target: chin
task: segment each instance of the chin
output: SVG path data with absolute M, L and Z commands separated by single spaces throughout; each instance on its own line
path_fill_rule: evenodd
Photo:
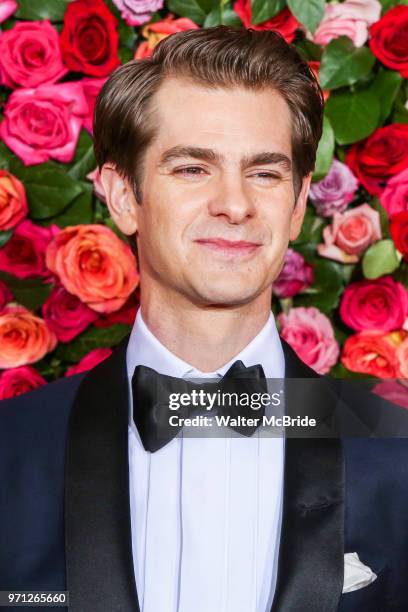
M 209 306 L 229 307 L 243 305 L 252 301 L 260 294 L 255 289 L 251 290 L 247 287 L 238 289 L 227 287 L 224 279 L 223 286 L 202 288 L 204 287 L 197 288 L 196 294 L 199 298 L 199 301 Z

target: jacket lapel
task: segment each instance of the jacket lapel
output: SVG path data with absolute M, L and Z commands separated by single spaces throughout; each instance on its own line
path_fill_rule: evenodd
M 344 467 L 341 440 L 332 438 L 286 438 L 285 443 L 285 455 L 283 509 L 277 583 L 271 612 L 302 612 L 309 609 L 315 612 L 336 612 L 343 587 L 344 559 Z M 313 370 L 304 364 L 285 340 L 281 338 L 285 359 L 285 378 L 306 378 L 318 376 Z M 287 387 L 285 393 L 290 403 L 291 388 Z M 327 413 L 334 411 L 336 405 L 334 400 Z M 292 414 L 297 414 L 293 406 L 290 410 Z
M 129 497 L 128 444 L 128 384 L 126 372 L 126 349 L 129 339 L 128 335 L 115 349 L 112 355 L 86 375 L 79 388 L 71 414 L 68 435 L 65 486 L 65 529 L 67 589 L 70 593 L 70 612 L 82 612 L 87 609 L 96 612 L 139 612 L 132 557 Z

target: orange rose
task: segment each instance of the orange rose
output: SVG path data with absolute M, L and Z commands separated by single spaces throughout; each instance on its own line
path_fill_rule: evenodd
M 56 236 L 48 246 L 46 256 L 46 266 L 57 275 L 67 291 L 76 296 L 94 310 L 101 313 L 108 313 L 116 311 L 123 305 L 139 283 L 139 275 L 137 271 L 137 262 L 130 248 L 108 227 L 99 224 L 71 226 L 67 227 Z
M 399 362 L 399 373 L 400 377 L 404 379 L 408 379 L 408 336 L 406 336 L 398 346 L 396 350 L 397 357 Z
M 25 218 L 28 212 L 27 200 L 24 186 L 17 178 L 5 170 L 0 170 L 0 230 L 3 231 L 13 228 Z
M 5 369 L 12 368 L 36 362 L 43 358 L 46 353 L 53 350 L 57 344 L 57 339 L 55 335 L 47 326 L 44 320 L 22 306 L 18 305 L 13 306 L 9 305 L 0 313 L 0 368 Z
M 199 26 L 190 19 L 185 17 L 174 19 L 174 15 L 170 13 L 162 20 L 148 24 L 142 28 L 141 33 L 147 40 L 143 42 L 137 47 L 134 59 L 141 59 L 149 57 L 152 53 L 153 49 L 157 45 L 159 41 L 171 34 L 176 32 L 185 31 L 193 29 L 199 29 Z
M 366 375 L 382 378 L 397 378 L 400 374 L 397 350 L 401 340 L 400 336 L 400 332 L 393 332 L 386 334 L 381 331 L 377 330 L 375 331 L 363 331 L 348 338 L 344 345 L 341 360 L 342 364 L 350 371 L 365 373 Z

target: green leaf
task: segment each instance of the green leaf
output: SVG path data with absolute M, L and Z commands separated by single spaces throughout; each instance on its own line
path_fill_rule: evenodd
M 290 10 L 300 23 L 302 24 L 313 34 L 323 17 L 325 5 L 325 0 L 287 0 L 287 4 Z
M 134 49 L 135 43 L 137 36 L 135 29 L 127 24 L 124 20 L 119 20 L 118 27 L 118 32 L 119 36 L 120 44 L 132 50 Z
M 263 22 L 270 19 L 276 15 L 284 8 L 286 4 L 286 0 L 251 0 L 251 23 L 255 25 Z
M 377 75 L 370 88 L 379 101 L 380 105 L 380 114 L 378 126 L 381 126 L 390 114 L 395 100 L 402 82 L 402 77 L 397 71 L 383 70 L 377 73 Z
M 293 297 L 295 307 L 302 306 L 307 307 L 314 306 L 325 313 L 329 313 L 338 306 L 343 289 L 343 279 L 340 265 L 332 261 L 317 259 L 308 262 L 313 265 L 314 278 L 314 282 L 312 286 L 303 293 L 297 295 Z
M 109 348 L 114 346 L 120 342 L 131 330 L 131 326 L 123 324 L 115 324 L 109 327 L 103 328 L 90 327 L 71 342 L 66 344 L 60 344 L 55 353 L 56 358 L 73 363 L 77 363 L 89 352 L 97 348 Z
M 55 164 L 48 162 L 47 163 L 26 167 L 18 172 L 18 177 L 23 182 L 26 189 L 29 204 L 30 216 L 34 219 L 44 219 L 55 216 L 59 213 L 76 197 L 82 192 L 82 188 L 79 183 L 72 178 Z
M 92 190 L 93 192 L 92 184 L 84 182 L 79 183 L 83 190 L 81 194 L 74 199 L 64 210 L 61 214 L 51 219 L 47 220 L 47 225 L 54 223 L 63 228 L 71 225 L 86 224 L 92 223 L 93 219 L 92 202 Z
M 197 24 L 201 25 L 204 23 L 207 13 L 203 8 L 201 3 L 197 0 L 168 0 L 167 5 L 169 11 L 178 15 L 189 18 Z
M 382 12 L 381 10 L 382 15 L 386 12 L 391 8 L 397 5 L 406 5 L 408 4 L 408 0 L 380 0 L 380 4 L 382 5 Z
M 13 234 L 13 229 L 9 229 L 9 230 L 0 232 L 0 248 L 4 247 Z
M 401 282 L 408 291 L 408 262 L 402 260 L 400 265 L 398 269 L 396 271 L 393 276 L 395 281 Z
M 219 25 L 226 25 L 241 26 L 242 23 L 238 15 L 232 9 L 228 8 L 223 9 L 221 6 L 217 6 L 208 14 L 204 22 L 203 27 L 211 27 Z
M 322 47 L 318 45 L 306 38 L 296 43 L 296 48 L 300 53 L 305 60 L 309 62 L 310 61 L 321 61 L 323 51 Z
M 370 202 L 371 207 L 379 213 L 380 217 L 381 232 L 383 238 L 391 238 L 389 227 L 389 217 L 387 212 L 377 197 L 373 197 Z
M 88 173 L 95 169 L 96 163 L 93 146 L 93 140 L 89 133 L 84 128 L 80 134 L 77 145 L 74 158 L 67 173 L 72 179 L 85 180 Z
M 347 36 L 343 36 L 334 39 L 328 44 L 323 54 L 319 71 L 321 88 L 330 90 L 355 83 L 370 72 L 375 62 L 375 57 L 367 47 L 355 47 L 352 41 Z
M 42 279 L 20 279 L 0 270 L 0 279 L 4 281 L 14 296 L 16 302 L 24 306 L 30 310 L 34 311 L 41 307 L 46 300 L 52 289 L 53 285 L 50 283 L 44 283 Z
M 11 167 L 13 163 L 19 161 L 12 151 L 6 146 L 4 142 L 0 142 L 0 168 L 7 170 L 12 171 Z
M 323 121 L 323 133 L 318 146 L 316 158 L 316 163 L 313 176 L 313 181 L 320 181 L 326 176 L 330 169 L 332 163 L 335 143 L 334 132 L 328 117 L 324 116 Z
M 65 10 L 70 0 L 18 0 L 18 9 L 14 15 L 16 17 L 23 20 L 43 20 L 48 19 L 52 21 L 63 21 Z
M 368 279 L 374 279 L 386 274 L 389 274 L 398 268 L 400 260 L 397 254 L 394 243 L 391 239 L 384 239 L 376 242 L 365 251 L 362 261 L 362 269 L 364 277 Z
M 367 137 L 377 128 L 380 111 L 380 105 L 378 100 L 372 92 L 367 90 L 354 93 L 350 92 L 341 92 L 332 94 L 326 103 L 325 109 L 334 130 L 336 141 L 341 145 L 350 144 Z

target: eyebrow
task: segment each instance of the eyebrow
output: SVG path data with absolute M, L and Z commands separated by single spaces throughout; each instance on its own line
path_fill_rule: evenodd
M 158 165 L 160 167 L 164 166 L 170 162 L 180 158 L 189 157 L 211 163 L 221 163 L 225 161 L 225 157 L 212 149 L 189 146 L 179 146 L 181 145 L 170 148 L 161 155 Z M 290 158 L 286 155 L 279 152 L 265 151 L 251 155 L 247 155 L 241 158 L 240 163 L 241 169 L 255 165 L 276 164 L 282 165 L 287 172 L 292 171 L 292 163 Z

